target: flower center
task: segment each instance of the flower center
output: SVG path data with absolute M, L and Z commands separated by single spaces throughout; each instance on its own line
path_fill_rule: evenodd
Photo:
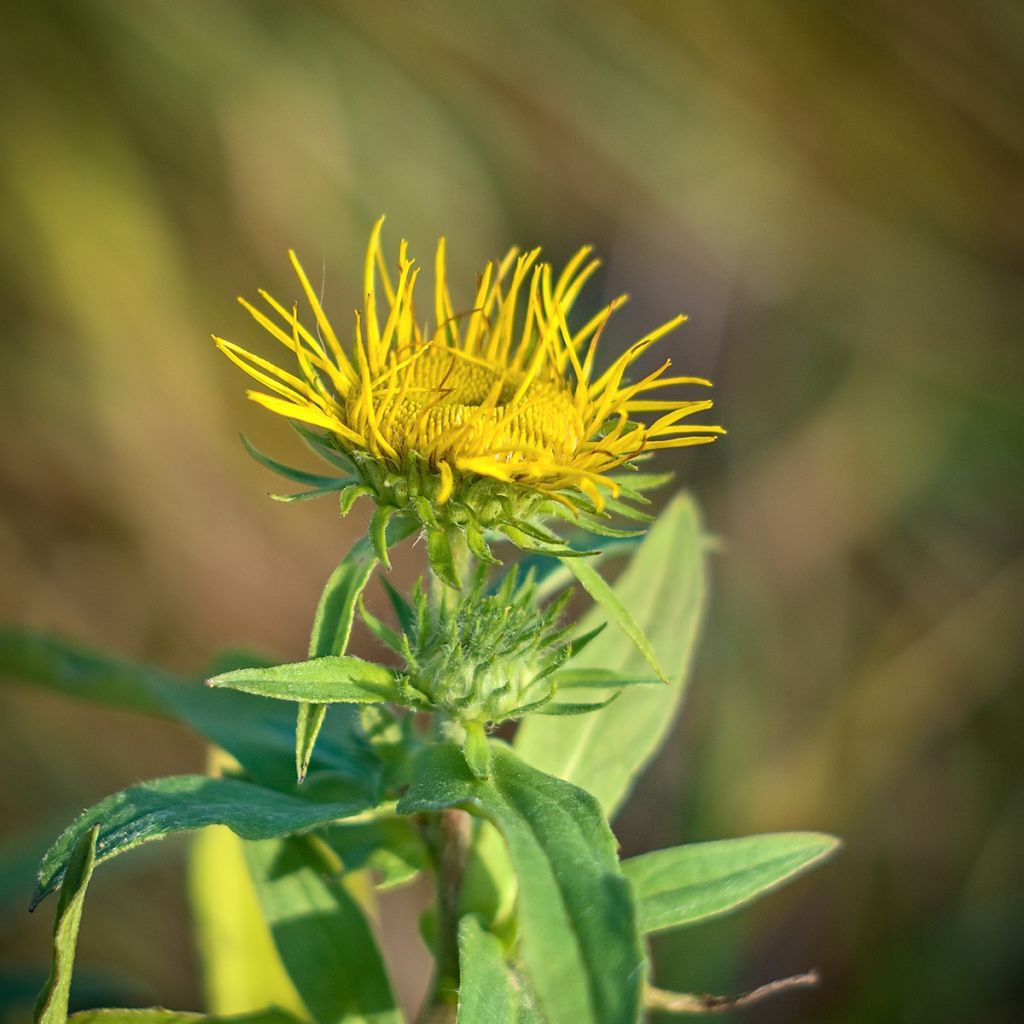
M 524 377 L 523 371 L 491 368 L 462 358 L 441 347 L 431 347 L 384 385 L 393 393 L 377 391 L 375 402 L 377 425 L 382 435 L 396 451 L 461 458 L 495 454 L 509 461 L 527 461 L 541 456 L 561 462 L 572 459 L 584 437 L 583 424 L 572 395 L 559 377 L 537 375 L 516 399 Z M 347 401 L 346 416 L 356 429 L 363 429 L 366 421 L 365 401 L 353 392 Z

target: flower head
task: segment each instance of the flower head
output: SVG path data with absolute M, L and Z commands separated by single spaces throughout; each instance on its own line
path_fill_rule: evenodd
M 537 249 L 522 253 L 512 248 L 500 262 L 485 265 L 470 308 L 455 307 L 447 285 L 444 238 L 436 247 L 433 329 L 420 325 L 413 302 L 420 270 L 401 242 L 395 279 L 390 274 L 380 246 L 381 219 L 371 233 L 364 270 L 364 309 L 355 313 L 353 342 L 344 345 L 294 252 L 289 256 L 313 316 L 312 324 L 262 290 L 263 309 L 239 299 L 256 321 L 290 352 L 295 364 L 288 370 L 218 337 L 217 346 L 265 389 L 249 391 L 251 400 L 320 434 L 314 441 L 325 455 L 342 454 L 355 472 L 352 493 L 370 493 L 381 508 L 410 513 L 429 529 L 463 530 L 475 552 L 484 554 L 483 529 L 498 529 L 520 546 L 553 549 L 560 539 L 536 524 L 537 517 L 555 512 L 590 523 L 620 491 L 612 472 L 647 452 L 714 441 L 723 429 L 683 421 L 711 407 L 712 401 L 662 397 L 678 385 L 710 386 L 702 378 L 669 376 L 670 359 L 638 381 L 627 382 L 627 372 L 643 353 L 684 321 L 680 315 L 642 337 L 600 372 L 597 363 L 599 340 L 610 316 L 626 297 L 618 298 L 574 329 L 568 319 L 581 289 L 600 264 L 584 246 L 557 276 Z

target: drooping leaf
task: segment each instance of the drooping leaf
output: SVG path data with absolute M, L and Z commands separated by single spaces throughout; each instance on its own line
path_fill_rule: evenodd
M 99 828 L 94 825 L 80 836 L 70 851 L 57 908 L 53 933 L 51 969 L 47 980 L 37 1000 L 33 1016 L 34 1024 L 66 1024 L 69 994 L 78 934 L 86 892 L 96 863 L 96 851 Z
M 143 782 L 104 799 L 73 822 L 46 852 L 39 869 L 33 907 L 61 882 L 78 840 L 98 824 L 100 828 L 95 862 L 101 863 L 136 846 L 176 832 L 192 830 L 213 824 L 225 824 L 243 838 L 263 839 L 301 832 L 366 810 L 369 804 L 364 794 L 358 793 L 351 799 L 319 803 L 278 792 L 237 779 L 184 775 Z
M 265 921 L 247 869 L 241 840 L 226 827 L 213 826 L 198 831 L 191 841 L 188 863 L 188 887 L 193 925 L 200 956 L 207 1007 L 212 1013 L 225 1015 L 254 1012 L 269 1006 L 284 1008 L 303 1018 L 305 1010 L 281 962 Z
M 244 433 L 240 437 L 244 447 L 250 456 L 266 468 L 279 475 L 294 482 L 325 491 L 338 489 L 346 484 L 348 478 L 311 473 L 286 465 L 264 454 L 251 443 Z
M 644 975 L 644 954 L 639 941 L 629 890 L 618 868 L 615 841 L 595 800 L 585 791 L 531 768 L 506 747 L 494 744 L 489 778 L 474 778 L 457 747 L 442 744 L 427 748 L 417 757 L 412 784 L 398 806 L 400 814 L 461 807 L 488 818 L 503 833 L 519 882 L 519 915 L 525 968 L 549 1024 L 634 1024 L 640 1012 L 640 996 Z
M 574 559 L 564 563 L 587 592 L 620 628 L 632 642 L 659 678 L 667 682 L 667 676 L 661 667 L 648 639 L 629 608 L 593 566 L 585 560 Z
M 683 693 L 704 606 L 704 557 L 699 520 L 695 506 L 689 498 L 680 495 L 666 507 L 615 585 L 617 598 L 647 635 L 658 661 L 668 667 L 671 686 L 632 687 L 612 707 L 577 719 L 556 721 L 533 715 L 521 724 L 515 742 L 516 752 L 535 767 L 573 782 L 594 794 L 610 816 L 621 803 L 635 778 L 658 748 L 670 728 Z M 636 676 L 648 675 L 647 660 L 616 631 L 608 629 L 572 661 L 572 669 L 593 668 Z M 604 618 L 603 609 L 595 608 L 585 619 L 580 628 L 594 626 Z
M 631 858 L 622 863 L 623 873 L 632 883 L 641 930 L 646 933 L 681 927 L 726 914 L 780 887 L 814 867 L 836 851 L 840 842 L 829 835 L 809 832 L 794 832 L 752 836 L 736 839 L 699 843 L 661 850 Z
M 272 840 L 246 844 L 246 859 L 267 921 L 282 960 L 307 1009 L 318 1024 L 401 1024 L 403 1016 L 397 1007 L 376 940 L 358 904 L 339 879 L 328 877 L 330 867 L 309 842 L 298 837 L 288 840 Z
M 211 687 L 231 689 L 264 697 L 299 702 L 336 703 L 371 703 L 396 699 L 398 695 L 394 671 L 353 656 L 329 655 L 300 662 L 278 665 L 260 669 L 242 669 L 216 676 L 207 681 Z
M 499 939 L 485 930 L 476 916 L 468 915 L 460 921 L 458 939 L 459 943 L 460 977 L 457 1018 L 457 1024 L 515 1024 L 518 1017 L 518 995 L 504 960 L 502 946 Z

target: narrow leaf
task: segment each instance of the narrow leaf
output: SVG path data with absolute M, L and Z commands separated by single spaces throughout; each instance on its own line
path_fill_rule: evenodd
M 393 670 L 353 656 L 336 656 L 330 655 L 305 661 L 262 668 L 236 670 L 208 679 L 208 685 L 217 688 L 226 688 L 275 699 L 305 702 L 332 703 L 365 703 L 396 699 L 397 691 Z
M 840 842 L 824 833 L 794 832 L 752 836 L 743 838 L 694 844 L 662 850 L 628 859 L 623 864 L 623 872 L 633 885 L 641 931 L 648 933 L 689 925 L 728 913 L 791 881 L 832 855 Z
M 301 483 L 313 488 L 328 490 L 336 489 L 345 484 L 347 478 L 312 473 L 288 466 L 266 455 L 257 449 L 249 440 L 244 433 L 240 437 L 244 447 L 250 456 L 266 468 L 279 475 L 294 482 Z
M 560 670 L 551 677 L 553 682 L 559 689 L 574 688 L 620 688 L 630 686 L 653 685 L 662 686 L 660 679 L 629 676 L 610 670 L 595 668 L 570 668 Z
M 396 1004 L 377 943 L 360 907 L 339 879 L 328 877 L 332 867 L 308 841 L 300 838 L 246 844 L 246 858 L 265 916 L 282 959 L 304 1003 L 317 1024 L 401 1024 L 403 1017 Z
M 306 491 L 296 492 L 288 494 L 274 493 L 268 494 L 271 499 L 280 503 L 293 503 L 316 499 L 336 492 L 346 486 L 344 481 L 339 481 L 337 485 L 318 488 Z
M 668 682 L 667 676 L 661 667 L 650 644 L 629 608 L 620 598 L 613 589 L 587 561 L 575 559 L 564 563 L 570 570 L 587 592 L 619 626 L 632 642 L 661 680 Z
M 97 864 L 146 842 L 177 832 L 191 830 L 214 824 L 226 825 L 243 838 L 263 839 L 301 832 L 366 810 L 369 802 L 360 794 L 351 799 L 317 803 L 235 779 L 185 775 L 144 782 L 106 798 L 87 811 L 68 827 L 44 855 L 37 877 L 33 906 L 62 882 L 77 842 L 96 825 L 101 826 L 97 846 Z
M 549 1024 L 634 1024 L 639 1015 L 644 963 L 628 886 L 619 872 L 615 841 L 595 800 L 587 792 L 529 767 L 504 746 L 492 744 L 490 778 L 475 779 L 456 746 L 439 745 L 424 749 L 415 762 L 412 785 L 398 805 L 400 814 L 462 807 L 487 818 L 503 833 L 519 880 L 519 910 L 522 952 L 526 970 Z
M 73 1014 L 69 1019 L 74 1024 L 299 1024 L 300 1018 L 280 1008 L 271 1007 L 253 1012 L 230 1016 L 212 1015 L 158 1008 L 136 1009 L 100 1009 L 88 1010 Z
M 562 777 L 594 793 L 610 816 L 622 802 L 633 781 L 660 746 L 672 723 L 684 689 L 704 607 L 705 556 L 697 509 L 687 497 L 677 497 L 662 512 L 615 585 L 617 598 L 647 635 L 658 661 L 670 670 L 671 686 L 631 687 L 613 707 L 577 719 L 556 721 L 534 715 L 522 723 L 514 743 L 521 756 L 542 770 Z M 596 668 L 642 678 L 649 673 L 646 659 L 615 631 L 607 630 L 572 662 L 572 668 Z M 604 618 L 603 608 L 596 608 L 584 618 L 581 629 L 594 626 Z
M 319 600 L 309 643 L 309 658 L 315 658 L 332 655 L 343 655 L 347 649 L 358 600 L 366 586 L 378 561 L 370 539 L 364 538 L 355 544 L 329 578 Z M 295 758 L 297 775 L 300 782 L 306 777 L 315 745 L 326 715 L 326 705 L 322 703 L 302 703 L 298 709 L 295 733 Z M 390 535 L 392 545 L 399 542 L 413 532 L 414 526 L 407 518 L 392 524 Z
M 607 706 L 619 698 L 621 691 L 616 691 L 601 701 L 583 702 L 547 702 L 537 709 L 537 713 L 544 715 L 563 716 L 572 716 L 593 713 Z
M 476 916 L 468 915 L 461 920 L 458 933 L 460 966 L 460 980 L 457 1017 L 457 1024 L 513 1024 L 517 1021 L 519 998 L 508 969 L 505 964 L 500 940 L 485 930 Z
M 52 941 L 52 957 L 50 973 L 36 1003 L 33 1018 L 35 1024 L 66 1024 L 69 995 L 78 934 L 86 892 L 96 863 L 96 851 L 99 827 L 94 825 L 78 838 L 70 852 L 57 908 Z

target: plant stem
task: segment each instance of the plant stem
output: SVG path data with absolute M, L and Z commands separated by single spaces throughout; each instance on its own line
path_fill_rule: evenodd
M 452 1024 L 456 1019 L 459 972 L 458 926 L 460 897 L 471 835 L 471 820 L 466 812 L 456 809 L 448 809 L 440 812 L 436 821 L 433 846 L 436 866 L 438 909 L 435 970 L 430 993 L 417 1018 L 417 1024 Z

